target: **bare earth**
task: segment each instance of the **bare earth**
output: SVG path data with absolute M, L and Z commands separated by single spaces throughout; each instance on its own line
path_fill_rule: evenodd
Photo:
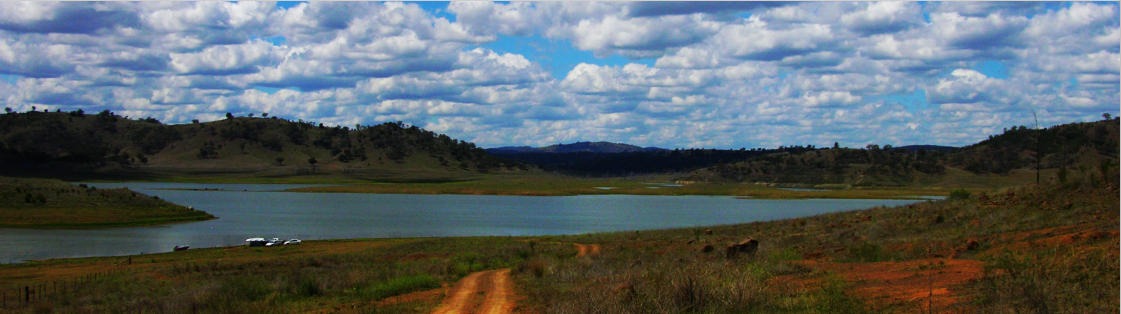
M 574 243 L 578 252 L 577 256 L 594 256 L 600 254 L 601 246 L 598 244 L 592 244 L 586 245 L 584 244 Z
M 513 291 L 513 284 L 510 278 L 510 268 L 484 271 L 472 273 L 460 280 L 445 293 L 446 299 L 431 313 L 442 314 L 465 313 L 478 313 L 491 314 L 514 313 L 515 309 L 515 295 Z M 574 243 L 579 256 L 590 256 L 599 255 L 602 246 L 596 244 L 587 245 Z
M 484 313 L 488 314 L 507 313 L 513 313 L 514 308 L 512 283 L 510 279 L 510 268 L 482 271 L 470 274 L 459 281 L 446 293 L 447 297 L 440 306 L 435 309 L 433 313 L 447 314 L 456 313 Z

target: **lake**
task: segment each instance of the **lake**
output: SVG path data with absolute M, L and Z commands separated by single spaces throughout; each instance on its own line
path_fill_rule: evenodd
M 743 199 L 725 196 L 649 196 L 627 195 L 538 196 L 440 195 L 321 193 L 295 193 L 282 190 L 309 185 L 253 184 L 130 183 L 91 183 L 98 188 L 127 187 L 135 191 L 208 212 L 220 218 L 212 220 L 155 226 L 81 230 L 41 230 L 0 228 L 0 262 L 8 263 L 47 258 L 126 255 L 144 253 L 169 252 L 175 245 L 188 245 L 193 248 L 242 245 L 248 237 L 316 239 L 472 236 L 517 236 L 556 235 L 730 224 L 781 219 L 882 206 L 902 205 L 917 202 L 913 200 L 858 200 L 819 199 L 785 200 Z

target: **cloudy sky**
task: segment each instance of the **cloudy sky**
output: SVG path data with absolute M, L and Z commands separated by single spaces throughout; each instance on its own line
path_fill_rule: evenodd
M 1043 126 L 1101 119 L 1102 112 L 1117 116 L 1121 102 L 1121 35 L 1117 3 L 959 3 L 758 3 L 746 2 L 698 3 L 479 3 L 309 3 L 235 2 L 79 3 L 5 2 L 0 8 L 0 98 L 12 109 L 110 110 L 131 117 L 154 117 L 166 123 L 217 120 L 229 112 L 241 116 L 253 113 L 348 126 L 398 120 L 489 147 L 512 145 L 539 145 L 600 140 L 664 147 L 747 148 L 813 144 L 861 147 L 867 144 L 971 144 L 1012 125 L 1032 125 L 1033 110 Z

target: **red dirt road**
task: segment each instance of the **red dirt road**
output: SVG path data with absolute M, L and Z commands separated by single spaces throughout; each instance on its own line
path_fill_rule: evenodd
M 445 294 L 447 297 L 440 306 L 431 313 L 449 314 L 456 313 L 484 313 L 489 314 L 512 313 L 515 307 L 513 288 L 509 275 L 510 268 L 477 272 L 470 274 L 459 281 Z

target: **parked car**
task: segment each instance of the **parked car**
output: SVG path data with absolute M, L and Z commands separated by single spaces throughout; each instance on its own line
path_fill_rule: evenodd
M 277 246 L 281 245 L 284 243 L 278 238 L 270 238 L 265 245 L 266 247 Z
M 299 239 L 290 239 L 288 240 L 283 242 L 283 245 L 298 245 L 302 243 L 303 242 Z

